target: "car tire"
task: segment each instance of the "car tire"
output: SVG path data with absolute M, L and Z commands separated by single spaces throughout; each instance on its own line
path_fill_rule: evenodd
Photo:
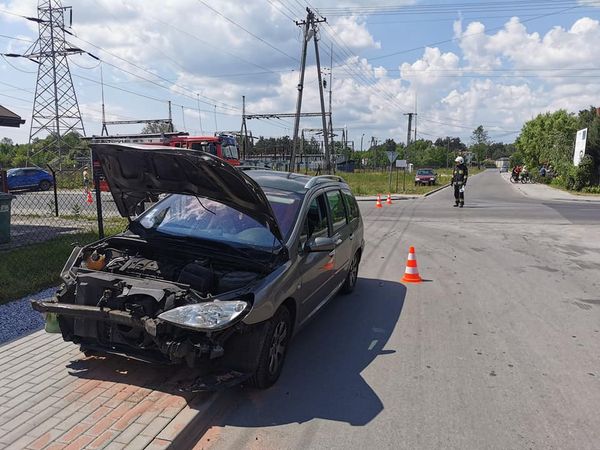
M 51 185 L 51 183 L 47 180 L 42 180 L 39 184 L 39 189 L 42 191 L 47 191 L 50 189 Z
M 281 306 L 270 320 L 266 324 L 267 329 L 265 338 L 259 358 L 257 368 L 250 380 L 252 385 L 260 389 L 265 389 L 270 387 L 276 382 L 280 375 L 287 351 L 292 329 L 291 324 L 291 314 L 286 306 Z
M 360 254 L 361 253 L 357 252 L 351 262 L 349 270 L 343 285 L 340 292 L 343 294 L 347 294 L 351 293 L 354 289 L 356 285 L 357 280 L 360 261 Z

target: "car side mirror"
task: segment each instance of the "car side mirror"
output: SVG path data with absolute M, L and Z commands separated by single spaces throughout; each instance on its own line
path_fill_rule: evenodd
M 310 252 L 330 252 L 334 250 L 336 246 L 334 239 L 327 237 L 311 237 L 306 243 L 304 247 L 305 251 Z

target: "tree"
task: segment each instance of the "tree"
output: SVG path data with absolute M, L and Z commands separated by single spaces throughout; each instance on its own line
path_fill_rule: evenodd
M 154 123 L 149 123 L 145 125 L 142 129 L 141 134 L 155 134 L 166 133 L 176 131 L 173 125 L 168 123 L 162 122 L 158 122 Z
M 588 164 L 591 165 L 591 170 L 593 174 L 592 182 L 597 185 L 600 178 L 600 108 L 591 107 L 587 110 L 583 110 L 579 112 L 577 125 L 578 129 L 582 129 L 587 128 L 586 152 L 585 153 L 590 156 L 591 160 Z
M 517 149 L 522 156 L 523 162 L 532 168 L 538 167 L 542 164 L 551 164 L 558 175 L 565 177 L 572 168 L 573 148 L 573 143 L 578 126 L 578 122 L 576 118 L 565 110 L 559 110 L 551 113 L 540 114 L 523 125 L 521 132 L 515 143 Z
M 481 124 L 473 132 L 471 138 L 472 145 L 470 149 L 475 155 L 479 166 L 488 154 L 489 147 L 491 143 L 489 136 L 487 132 Z
M 467 150 L 467 146 L 461 141 L 460 137 L 450 137 L 448 136 L 444 138 L 439 138 L 435 141 L 434 145 L 437 147 L 443 147 L 450 150 L 450 152 L 454 153 L 463 152 Z

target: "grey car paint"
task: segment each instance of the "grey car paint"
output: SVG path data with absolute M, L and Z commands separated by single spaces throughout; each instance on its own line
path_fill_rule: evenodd
M 332 183 L 326 186 L 321 185 L 306 195 L 294 228 L 286 244 L 290 257 L 287 262 L 265 277 L 254 287 L 255 299 L 252 310 L 242 321 L 247 324 L 253 324 L 268 320 L 281 305 L 288 299 L 293 299 L 296 305 L 297 314 L 294 328 L 295 332 L 327 302 L 334 296 L 341 287 L 344 281 L 350 261 L 357 251 L 364 248 L 363 224 L 361 215 L 354 222 L 346 225 L 344 234 L 353 234 L 352 239 L 344 239 L 335 250 L 337 257 L 341 246 L 344 256 L 335 260 L 340 262 L 333 272 L 335 276 L 327 280 L 327 285 L 320 297 L 311 288 L 311 283 L 307 283 L 305 269 L 303 262 L 308 259 L 312 259 L 321 261 L 330 257 L 326 252 L 314 253 L 304 252 L 300 240 L 302 230 L 311 201 L 320 195 L 348 186 L 337 183 Z M 347 244 L 347 248 L 343 248 L 341 244 Z M 323 266 L 312 267 L 318 269 Z M 311 305 L 306 305 L 307 300 Z

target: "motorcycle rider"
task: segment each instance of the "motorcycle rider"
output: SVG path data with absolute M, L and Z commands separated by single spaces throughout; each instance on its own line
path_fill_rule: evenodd
M 464 189 L 466 185 L 468 177 L 468 168 L 464 163 L 464 159 L 462 156 L 458 156 L 455 160 L 456 165 L 453 171 L 452 179 L 451 184 L 454 188 L 454 192 L 455 202 L 454 207 L 464 207 Z

